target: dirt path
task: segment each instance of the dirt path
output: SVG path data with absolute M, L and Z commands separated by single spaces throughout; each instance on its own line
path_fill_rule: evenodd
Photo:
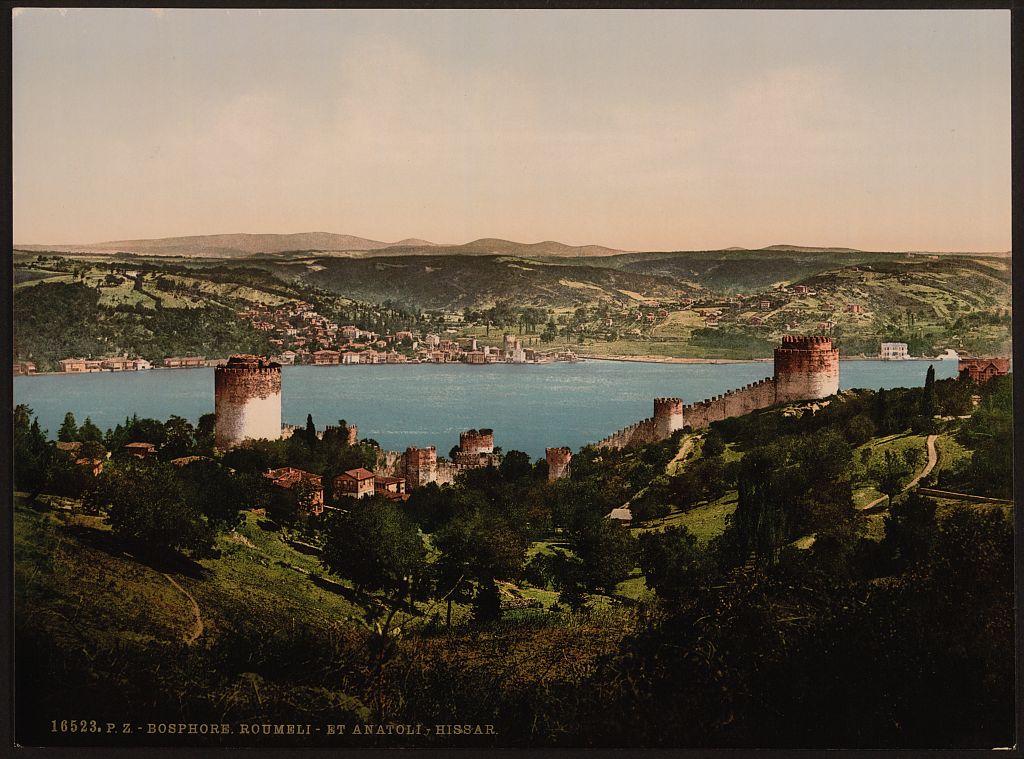
M 926 441 L 928 457 L 925 467 L 905 486 L 901 492 L 905 492 L 916 485 L 931 472 L 937 463 L 938 458 L 935 443 L 938 436 L 933 434 L 928 436 Z M 884 495 L 857 509 L 859 510 L 867 510 L 873 508 L 887 499 Z
M 202 619 L 199 606 L 194 597 L 168 574 L 163 573 L 163 576 L 176 588 L 187 597 L 192 607 L 195 620 L 191 633 L 185 636 L 184 640 L 187 645 L 191 645 L 201 636 L 204 631 L 204 623 Z
M 670 474 L 674 474 L 673 466 L 684 459 L 689 453 L 693 444 L 693 437 L 687 437 L 683 442 L 676 455 L 666 466 L 666 473 Z

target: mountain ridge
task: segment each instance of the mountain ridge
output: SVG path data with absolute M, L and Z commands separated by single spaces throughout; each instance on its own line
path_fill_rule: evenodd
M 526 243 L 493 237 L 486 237 L 459 244 L 441 244 L 418 238 L 405 238 L 396 242 L 387 242 L 352 235 L 327 232 L 282 233 L 230 233 L 159 238 L 126 239 L 84 244 L 15 244 L 16 249 L 34 252 L 101 254 L 134 253 L 139 255 L 211 258 L 239 258 L 312 252 L 343 255 L 349 257 L 377 256 L 434 255 L 441 253 L 456 255 L 513 255 L 522 257 L 575 258 L 597 258 L 629 253 L 636 254 L 645 253 L 657 254 L 683 251 L 631 251 L 593 244 L 574 246 L 552 240 Z M 862 254 L 881 252 L 842 247 L 805 246 L 787 244 L 775 244 L 759 248 L 730 247 L 704 251 L 809 253 Z M 962 255 L 1009 256 L 1011 252 L 951 251 L 891 251 L 897 253 L 910 253 L 936 255 Z

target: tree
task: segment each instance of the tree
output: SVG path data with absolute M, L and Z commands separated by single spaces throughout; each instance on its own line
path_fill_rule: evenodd
M 628 578 L 630 571 L 637 565 L 637 542 L 627 527 L 612 519 L 604 518 L 589 524 L 572 537 L 574 550 L 582 563 L 582 578 L 588 590 L 612 594 L 618 584 Z
M 241 472 L 233 473 L 213 460 L 201 459 L 183 466 L 179 475 L 189 488 L 188 496 L 201 513 L 205 516 L 211 527 L 217 531 L 227 531 L 240 525 L 245 520 L 241 512 L 246 509 L 267 508 L 270 502 L 270 485 L 265 478 Z
M 77 440 L 78 434 L 78 428 L 74 414 L 70 411 L 65 414 L 64 419 L 58 431 L 58 440 L 62 442 L 73 442 Z
M 173 414 L 165 424 L 165 440 L 160 450 L 160 458 L 166 461 L 194 454 L 196 445 L 195 428 L 184 418 Z
M 707 571 L 706 554 L 698 548 L 696 537 L 684 527 L 669 527 L 663 531 L 643 533 L 639 539 L 639 562 L 648 586 L 664 599 L 677 600 L 693 591 Z
M 35 500 L 45 485 L 53 447 L 47 442 L 45 433 L 41 430 L 38 421 L 30 407 L 20 403 L 13 411 L 13 473 L 15 489 L 29 492 L 31 500 Z
M 84 443 L 89 442 L 100 442 L 103 438 L 103 434 L 99 428 L 92 422 L 91 418 L 87 416 L 85 420 L 78 430 L 76 440 Z
M 173 466 L 159 462 L 128 460 L 116 465 L 108 466 L 85 494 L 84 503 L 87 509 L 95 512 L 104 511 L 114 534 L 140 553 L 159 556 L 180 550 L 203 556 L 212 546 L 213 532 L 201 512 L 189 497 Z
M 907 497 L 896 502 L 884 520 L 885 530 L 883 545 L 892 556 L 896 557 L 903 567 L 913 566 L 921 563 L 928 559 L 937 539 L 936 502 L 913 491 Z
M 866 413 L 861 413 L 851 418 L 844 429 L 844 436 L 849 443 L 854 446 L 859 446 L 869 441 L 875 435 L 875 426 L 870 417 Z
M 787 531 L 786 515 L 783 508 L 784 489 L 780 467 L 785 463 L 782 452 L 773 447 L 752 450 L 741 460 L 738 478 L 738 502 L 732 521 L 738 544 L 744 558 L 752 552 L 762 561 L 773 563 L 779 548 L 786 539 Z
M 385 590 L 399 597 L 410 595 L 416 582 L 426 572 L 426 551 L 421 536 L 412 521 L 392 502 L 380 495 L 369 498 L 361 499 L 346 512 L 331 512 L 325 524 L 326 541 L 322 561 L 331 572 L 350 579 L 360 593 L 365 589 Z
M 442 553 L 437 563 L 439 572 L 438 597 L 448 600 L 447 622 L 450 627 L 452 600 L 460 595 L 468 581 L 475 581 L 477 588 L 475 598 L 475 620 L 486 621 L 500 616 L 500 606 L 494 606 L 497 592 L 495 580 L 499 578 L 513 579 L 521 570 L 526 548 L 526 540 L 504 518 L 488 509 L 478 508 L 472 512 L 460 514 L 434 535 L 434 545 Z
M 911 476 L 911 468 L 904 457 L 897 454 L 891 449 L 887 449 L 882 461 L 875 465 L 872 470 L 872 476 L 876 483 L 879 491 L 886 495 L 890 505 L 893 497 L 902 491 L 905 484 Z
M 930 419 L 935 415 L 937 406 L 937 399 L 935 385 L 935 372 L 934 365 L 929 365 L 926 375 L 924 390 L 922 397 L 921 408 L 921 414 Z
M 725 444 L 720 432 L 716 429 L 710 429 L 705 436 L 702 448 L 702 457 L 709 458 L 719 456 L 725 452 Z
M 503 458 L 499 467 L 499 472 L 506 483 L 513 483 L 527 478 L 532 474 L 533 468 L 529 457 L 525 452 L 514 450 L 510 450 Z

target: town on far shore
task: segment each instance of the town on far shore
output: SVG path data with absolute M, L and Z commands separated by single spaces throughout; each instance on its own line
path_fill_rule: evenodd
M 473 365 L 505 363 L 516 364 L 535 364 L 577 360 L 581 357 L 569 347 L 542 350 L 528 343 L 537 339 L 527 337 L 528 345 L 516 334 L 504 333 L 500 344 L 490 345 L 477 337 L 447 336 L 424 331 L 400 330 L 384 335 L 352 325 L 338 325 L 304 301 L 294 301 L 275 306 L 259 303 L 238 311 L 238 316 L 251 324 L 252 328 L 269 336 L 269 342 L 280 350 L 269 359 L 281 365 L 342 365 L 448 363 L 458 362 Z M 61 373 L 82 373 L 140 371 L 156 368 L 191 368 L 223 366 L 228 358 L 209 358 L 197 355 L 169 356 L 159 359 L 125 355 L 98 358 L 68 357 L 57 361 Z M 880 360 L 907 360 L 912 359 L 906 342 L 881 342 L 877 356 Z M 13 361 L 13 374 L 23 376 L 39 373 L 34 361 Z M 961 362 L 994 361 L 1002 374 L 1008 370 L 1009 360 L 1003 357 L 979 359 L 960 354 Z M 659 317 L 658 303 L 648 303 L 650 310 L 637 309 L 636 321 L 653 321 Z M 716 327 L 717 313 L 705 317 L 705 323 Z M 826 334 L 830 324 L 819 325 Z M 694 306 L 691 298 L 684 306 Z M 457 335 L 458 329 L 445 330 Z
M 319 313 L 308 302 L 296 301 L 277 306 L 258 304 L 238 312 L 238 316 L 249 321 L 254 329 L 271 335 L 269 342 L 281 350 L 269 358 L 280 365 L 349 365 L 459 362 L 474 365 L 504 363 L 531 364 L 578 360 L 577 354 L 568 348 L 543 350 L 526 346 L 521 338 L 505 332 L 499 345 L 489 345 L 475 337 L 451 338 L 432 333 L 419 333 L 402 329 L 386 336 L 351 325 L 338 325 Z M 223 366 L 228 359 L 199 356 L 167 356 L 157 363 L 147 358 L 122 355 L 98 358 L 67 357 L 58 361 L 62 373 L 87 373 L 149 370 L 158 366 L 165 368 L 190 368 Z M 13 375 L 30 375 L 38 373 L 33 361 L 14 361 Z M 309 346 L 326 346 L 312 351 Z

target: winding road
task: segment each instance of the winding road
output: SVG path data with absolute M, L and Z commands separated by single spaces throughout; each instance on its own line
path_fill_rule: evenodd
M 925 477 L 931 472 L 937 463 L 938 457 L 935 443 L 938 436 L 934 434 L 928 436 L 926 441 L 927 449 L 927 462 L 924 468 L 905 486 L 901 492 L 905 492 L 914 487 Z M 876 506 L 887 499 L 884 495 L 857 509 L 859 510 L 866 511 Z

